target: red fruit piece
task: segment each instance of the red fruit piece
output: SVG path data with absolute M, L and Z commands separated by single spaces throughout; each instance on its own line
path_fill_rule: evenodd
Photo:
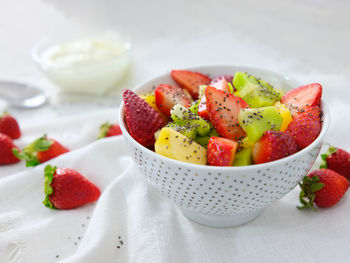
M 15 146 L 12 140 L 8 135 L 0 133 L 0 165 L 3 165 L 16 163 L 20 161 L 17 157 L 14 156 L 12 149 L 20 149 L 16 146 Z
M 58 168 L 47 165 L 44 172 L 45 180 L 45 186 L 44 191 L 46 195 L 45 199 L 43 203 L 46 207 L 56 209 L 72 209 L 97 200 L 101 193 L 99 188 L 78 172 L 72 169 L 64 168 Z
M 99 139 L 107 137 L 115 136 L 123 134 L 122 133 L 120 126 L 117 124 L 111 124 L 107 122 L 100 126 L 100 134 L 98 138 Z
M 158 109 L 167 116 L 169 117 L 171 116 L 170 111 L 174 105 L 178 104 L 178 103 L 182 105 L 186 108 L 190 106 L 192 102 L 193 102 L 191 97 L 181 88 L 174 86 L 167 85 L 163 84 L 160 84 L 155 90 L 155 102 Z
M 313 108 L 309 108 L 300 113 L 295 115 L 293 119 L 288 126 L 286 133 L 289 133 L 294 139 L 300 148 L 301 150 L 313 142 L 318 136 L 321 130 L 321 121 L 320 114 L 321 116 L 321 111 L 319 107 L 315 107 Z
M 326 153 L 321 155 L 322 159 L 322 163 L 320 167 L 321 168 L 327 168 L 336 172 L 350 180 L 350 153 L 342 149 L 331 146 Z
M 199 104 L 198 109 L 198 115 L 203 118 L 207 120 L 209 120 L 209 115 L 207 110 L 206 101 L 206 97 L 207 96 L 203 95 Z M 225 79 L 221 79 L 219 80 L 218 80 L 213 84 L 211 86 L 219 90 L 222 90 L 229 93 L 230 91 L 230 89 L 226 80 Z
M 313 84 L 304 85 L 294 89 L 288 92 L 282 97 L 281 102 L 287 106 L 292 114 L 293 115 L 294 115 L 307 109 L 308 108 L 316 106 L 320 106 L 321 99 L 322 93 L 322 87 L 321 85 L 317 83 L 313 83 Z
M 238 116 L 241 109 L 247 107 L 246 102 L 240 98 L 228 93 L 210 86 L 206 87 L 205 95 L 207 100 L 206 104 L 210 121 L 216 130 L 222 137 L 237 141 L 245 136 L 245 132 L 240 126 L 238 122 Z
M 41 163 L 45 162 L 69 151 L 70 150 L 54 139 L 49 138 L 45 135 L 39 138 L 27 146 L 20 152 L 16 149 L 13 150 L 14 155 L 18 158 L 26 161 L 26 165 L 27 167 L 31 166 L 35 166 Z
M 238 144 L 238 143 L 229 139 L 224 138 L 220 137 L 211 137 L 208 142 L 207 151 L 207 157 L 208 163 L 209 165 L 218 166 L 232 166 L 237 148 Z
M 10 138 L 15 139 L 20 138 L 21 134 L 21 133 L 17 120 L 13 117 L 7 113 L 6 112 L 1 115 L 0 116 L 0 133 L 2 133 L 8 135 Z
M 207 76 L 197 72 L 194 72 L 186 70 L 172 70 L 171 72 L 171 76 L 181 87 L 186 89 L 196 101 L 198 99 L 199 91 L 199 86 L 202 85 L 208 85 L 211 81 L 211 79 Z
M 339 174 L 329 169 L 320 169 L 312 172 L 307 176 L 303 179 L 302 183 L 299 184 L 301 188 L 301 192 L 299 198 L 303 206 L 297 207 L 300 209 L 311 208 L 315 210 L 314 203 L 320 207 L 330 207 L 334 205 L 339 202 L 339 201 L 348 189 L 349 183 L 347 179 Z
M 165 123 L 160 114 L 145 101 L 132 91 L 130 90 L 124 90 L 123 94 L 123 98 L 125 109 L 124 118 L 129 132 L 132 137 L 137 141 L 144 146 L 148 147 L 153 146 L 155 142 L 154 133 L 165 125 Z
M 283 158 L 293 154 L 298 151 L 298 147 L 292 136 L 283 132 L 279 131 L 267 131 L 259 141 L 254 145 L 253 149 L 253 153 L 252 153 L 255 164 L 265 163 Z

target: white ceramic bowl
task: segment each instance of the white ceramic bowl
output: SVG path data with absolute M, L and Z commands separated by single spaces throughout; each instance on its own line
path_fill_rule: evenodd
M 119 122 L 124 136 L 128 144 L 131 156 L 138 165 L 146 180 L 168 198 L 178 205 L 186 216 L 196 222 L 213 227 L 227 227 L 239 225 L 247 222 L 260 215 L 265 207 L 280 199 L 295 187 L 310 170 L 318 155 L 323 142 L 323 138 L 329 125 L 329 111 L 324 101 L 322 101 L 323 121 L 321 133 L 312 144 L 297 153 L 282 159 L 262 164 L 237 167 L 226 167 L 208 166 L 185 163 L 162 156 L 144 147 L 133 139 L 129 134 L 124 124 L 124 104 L 121 105 Z M 261 69 L 236 66 L 204 66 L 188 69 L 206 74 L 213 78 L 223 74 L 233 75 L 237 71 L 248 72 L 267 81 L 281 89 L 288 90 L 296 87 L 300 84 L 280 74 Z M 163 83 L 170 84 L 175 84 L 168 72 L 152 79 L 138 86 L 133 90 L 138 94 L 144 94 L 151 90 L 153 86 Z
M 80 37 L 73 36 L 69 34 L 62 36 L 60 35 L 47 37 L 39 41 L 33 48 L 31 52 L 32 58 L 35 63 L 42 72 L 60 89 L 65 92 L 85 94 L 102 95 L 115 86 L 125 74 L 130 64 L 131 58 L 131 44 L 118 34 L 113 32 L 106 32 L 100 33 L 87 34 Z M 101 61 L 94 61 L 81 66 L 59 66 L 49 62 L 45 56 L 45 52 L 56 45 L 73 41 L 91 38 L 104 38 L 123 46 L 124 50 L 122 53 L 110 57 Z

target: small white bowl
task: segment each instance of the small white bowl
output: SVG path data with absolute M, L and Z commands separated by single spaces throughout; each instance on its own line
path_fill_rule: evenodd
M 146 180 L 168 198 L 177 204 L 186 216 L 196 222 L 213 227 L 232 227 L 248 222 L 260 215 L 265 207 L 280 199 L 293 189 L 310 170 L 320 151 L 329 123 L 329 111 L 326 104 L 322 99 L 323 122 L 321 132 L 314 142 L 302 150 L 288 157 L 267 163 L 240 167 L 226 167 L 208 166 L 185 163 L 162 156 L 146 148 L 134 140 L 129 134 L 124 122 L 124 103 L 121 104 L 119 120 L 123 135 L 127 142 L 132 157 L 139 167 Z M 188 69 L 203 73 L 213 77 L 224 74 L 232 75 L 237 71 L 247 72 L 263 79 L 282 90 L 289 90 L 302 84 L 276 73 L 261 69 L 239 66 L 205 66 Z M 133 90 L 138 94 L 144 94 L 151 90 L 153 86 L 163 83 L 170 84 L 175 84 L 168 72 L 138 86 Z
M 118 34 L 114 32 L 106 32 L 104 33 L 84 35 L 78 38 L 71 35 L 62 36 L 60 35 L 47 37 L 38 42 L 32 49 L 31 53 L 33 61 L 46 76 L 60 89 L 65 92 L 87 94 L 102 95 L 111 88 L 115 87 L 118 82 L 126 72 L 130 64 L 131 56 L 131 44 L 125 40 Z M 56 65 L 47 60 L 45 53 L 51 48 L 58 45 L 89 38 L 105 38 L 111 41 L 118 43 L 123 46 L 124 50 L 122 53 L 103 60 L 90 62 L 84 65 L 75 66 L 61 65 Z

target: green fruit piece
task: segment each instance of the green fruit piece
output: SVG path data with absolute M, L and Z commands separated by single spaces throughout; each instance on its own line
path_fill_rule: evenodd
M 159 135 L 158 139 L 155 144 L 155 152 L 166 157 L 185 162 L 189 163 L 205 165 L 207 160 L 206 156 L 207 150 L 203 147 L 192 140 L 170 128 L 164 127 L 161 131 Z
M 239 114 L 238 119 L 240 125 L 247 134 L 247 136 L 250 142 L 254 143 L 258 141 L 266 131 L 271 130 L 275 131 L 279 131 L 283 121 L 283 119 L 278 112 L 274 106 L 269 106 L 267 107 L 242 109 Z
M 255 84 L 257 84 L 257 82 L 255 78 L 251 75 L 248 75 L 248 73 L 238 72 L 234 73 L 233 84 L 236 90 L 240 91 L 245 87 L 248 82 Z
M 238 90 L 239 96 L 245 100 L 250 107 L 257 107 L 272 106 L 276 102 L 280 100 L 282 96 L 282 92 L 273 88 L 270 84 L 265 81 L 248 74 L 240 72 L 236 72 L 233 81 L 234 86 Z
M 194 130 L 201 136 L 203 136 L 209 133 L 210 129 L 210 127 L 209 123 L 197 115 L 196 115 L 190 111 L 190 110 L 179 104 L 177 104 L 172 108 L 171 113 L 171 117 L 175 123 L 181 126 L 185 126 L 188 129 Z
M 247 147 L 249 148 L 245 148 L 240 151 L 236 153 L 234 161 L 233 166 L 242 166 L 249 165 L 253 163 L 252 156 L 252 147 Z
M 197 135 L 196 130 L 187 128 L 186 126 L 181 126 L 173 122 L 171 122 L 167 124 L 166 127 L 170 128 L 180 133 L 189 138 L 194 139 L 192 140 L 196 139 Z
M 209 133 L 207 135 L 203 136 L 196 136 L 198 137 L 194 140 L 202 146 L 206 148 L 207 148 L 208 142 L 210 138 L 214 136 L 216 137 L 220 137 L 220 136 L 214 128 L 211 128 Z
M 198 100 L 194 102 L 189 109 L 193 114 L 198 115 L 198 109 L 200 102 L 200 100 Z

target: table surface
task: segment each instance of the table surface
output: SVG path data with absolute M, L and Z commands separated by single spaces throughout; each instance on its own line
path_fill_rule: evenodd
M 350 2 L 346 0 L 340 1 L 313 0 L 223 1 L 184 1 L 144 1 L 78 0 L 74 1 L 46 0 L 21 1 L 17 0 L 2 0 L 0 11 L 0 79 L 27 82 L 40 86 L 50 97 L 50 102 L 44 107 L 33 110 L 8 109 L 19 119 L 21 124 L 26 126 L 56 117 L 93 112 L 117 107 L 120 102 L 120 92 L 122 88 L 132 88 L 138 83 L 171 69 L 210 64 L 223 64 L 244 65 L 265 68 L 285 74 L 305 83 L 318 82 L 324 86 L 324 97 L 330 106 L 332 122 L 325 141 L 350 150 L 350 141 L 347 129 L 342 129 L 350 120 L 349 112 L 350 54 Z M 30 50 L 37 41 L 49 34 L 59 34 L 71 31 L 79 32 L 87 29 L 102 30 L 110 29 L 119 31 L 128 36 L 133 46 L 133 60 L 131 70 L 125 80 L 104 97 L 74 96 L 60 93 L 36 68 L 30 57 Z M 0 111 L 6 108 L 6 103 L 0 101 Z

